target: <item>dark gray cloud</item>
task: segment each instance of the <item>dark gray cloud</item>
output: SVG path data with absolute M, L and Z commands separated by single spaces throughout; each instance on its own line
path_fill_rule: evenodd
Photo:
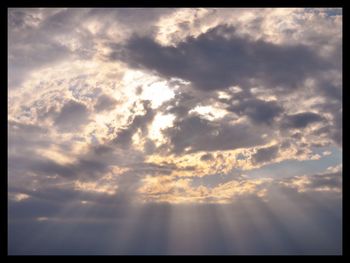
M 234 112 L 240 115 L 245 115 L 249 117 L 252 121 L 258 124 L 271 124 L 274 118 L 278 116 L 283 112 L 283 107 L 279 106 L 277 102 L 273 101 L 264 101 L 259 99 L 255 99 L 247 99 L 227 108 L 227 110 Z
M 10 159 L 9 168 L 12 169 L 21 170 L 27 172 L 33 172 L 40 175 L 44 177 L 49 176 L 53 176 L 57 175 L 69 179 L 75 179 L 88 180 L 93 178 L 97 178 L 99 175 L 103 175 L 108 169 L 108 165 L 100 160 L 88 159 L 82 156 L 75 162 L 71 164 L 61 164 L 53 160 L 44 158 L 41 156 L 36 156 L 33 152 L 31 157 L 12 156 Z M 16 165 L 16 163 L 19 164 L 21 165 Z
M 263 148 L 258 149 L 256 153 L 252 156 L 252 159 L 253 163 L 257 163 L 268 162 L 275 158 L 277 156 L 279 149 L 279 147 L 277 146 L 273 146 L 269 147 Z
M 30 166 L 28 170 L 32 171 L 38 174 L 46 176 L 53 176 L 57 175 L 69 178 L 76 177 L 77 173 L 76 167 L 69 165 L 62 165 L 54 161 L 48 159 L 44 160 L 45 159 L 41 159 L 39 160 L 31 160 Z
M 100 144 L 102 145 L 93 146 L 92 145 L 91 150 L 95 155 L 102 156 L 106 154 L 108 154 L 112 152 L 113 152 L 113 148 L 107 145 Z
M 174 127 L 164 130 L 164 134 L 170 139 L 171 147 L 171 151 L 177 154 L 185 152 L 186 148 L 191 147 L 187 152 L 207 151 L 226 150 L 230 150 L 247 147 L 258 145 L 264 142 L 260 135 L 255 132 L 252 128 L 243 124 L 229 125 L 221 123 L 211 122 L 205 119 L 203 119 L 197 116 L 191 116 L 182 120 L 178 120 L 174 122 Z
M 319 88 L 328 100 L 334 100 L 339 103 L 342 99 L 342 86 L 331 84 L 333 83 L 328 82 L 324 82 L 319 85 Z
M 342 174 L 341 172 L 338 172 L 334 173 L 329 173 L 317 175 L 309 176 L 310 182 L 308 183 L 308 187 L 311 189 L 326 187 L 339 189 L 339 191 L 342 187 Z
M 172 163 L 163 162 L 160 164 L 147 162 L 144 162 L 140 163 L 134 163 L 129 165 L 130 168 L 132 173 L 136 173 L 140 175 L 168 175 L 172 173 L 174 171 L 195 171 L 195 167 L 194 165 L 190 166 L 178 167 L 176 164 Z
M 132 141 L 132 136 L 140 129 L 143 135 L 147 135 L 148 131 L 148 125 L 151 123 L 155 116 L 155 112 L 154 111 L 151 107 L 150 105 L 150 101 L 143 101 L 142 103 L 145 110 L 145 114 L 143 115 L 136 115 L 131 123 L 127 128 L 123 129 L 120 130 L 117 134 L 117 136 L 114 141 L 116 145 L 120 146 L 123 148 L 127 148 L 131 145 Z
M 189 113 L 190 110 L 194 108 L 201 102 L 204 102 L 201 98 L 194 95 L 188 92 L 180 92 L 182 93 L 177 93 L 174 98 L 166 102 L 161 106 L 160 110 L 162 110 L 167 114 L 174 114 L 177 118 L 181 118 L 186 117 Z
M 33 24 L 40 22 L 40 19 L 36 16 L 37 10 L 33 9 L 32 11 L 29 9 L 18 9 L 10 8 L 8 14 L 8 18 L 9 26 L 11 29 L 16 28 L 30 28 L 30 25 Z
M 191 37 L 180 43 L 175 47 L 163 47 L 150 38 L 144 37 L 135 37 L 131 38 L 124 49 L 111 53 L 111 59 L 121 59 L 135 67 L 153 70 L 164 76 L 181 78 L 192 82 L 194 87 L 201 90 L 212 90 L 223 89 L 233 85 L 247 86 L 251 79 L 257 79 L 271 88 L 278 86 L 290 88 L 294 88 L 310 74 L 331 67 L 328 63 L 320 58 L 308 47 L 301 45 L 287 46 L 277 45 L 260 40 L 254 41 L 239 37 L 235 33 L 234 28 L 220 25 L 195 38 Z
M 9 216 L 13 218 L 30 219 L 34 219 L 38 217 L 43 217 L 58 216 L 68 205 L 77 208 L 70 211 L 69 217 L 72 219 L 75 217 L 81 217 L 82 213 L 78 210 L 84 210 L 84 207 L 76 207 L 77 205 L 81 204 L 81 201 L 89 201 L 95 208 L 90 215 L 90 217 L 103 219 L 112 218 L 115 214 L 111 208 L 117 204 L 117 206 L 121 206 L 119 201 L 124 201 L 125 206 L 128 202 L 128 200 L 120 200 L 119 195 L 107 195 L 104 193 L 93 191 L 78 191 L 71 187 L 58 187 L 54 185 L 42 186 L 39 188 L 34 190 L 12 187 L 9 188 L 9 193 L 14 194 L 26 194 L 31 197 L 20 202 L 10 199 L 11 204 L 11 208 L 9 211 Z M 87 209 L 92 209 L 88 205 Z
M 148 139 L 147 138 L 144 146 L 144 151 L 146 155 L 155 153 L 156 149 L 157 148 L 155 144 L 152 140 Z
M 88 159 L 81 158 L 75 165 L 75 170 L 80 174 L 82 178 L 87 177 L 88 179 L 96 177 L 98 175 L 104 175 L 108 170 L 108 164 L 100 160 Z
M 203 161 L 213 160 L 214 158 L 212 154 L 208 153 L 209 154 L 205 154 L 200 157 L 200 160 Z
M 82 125 L 88 122 L 89 112 L 85 104 L 72 100 L 70 100 L 64 104 L 57 116 L 54 119 L 54 124 L 62 131 L 74 131 L 79 130 Z
M 103 94 L 101 95 L 100 95 L 97 101 L 94 106 L 95 111 L 98 112 L 109 110 L 110 110 L 114 109 L 117 104 L 117 101 L 113 98 L 107 95 Z
M 342 110 L 340 110 L 334 114 L 333 127 L 332 125 L 331 133 L 331 137 L 338 146 L 342 146 L 342 141 L 343 131 L 342 127 L 343 121 L 342 114 Z
M 288 128 L 304 128 L 308 126 L 308 125 L 316 122 L 320 122 L 323 120 L 324 120 L 321 115 L 311 112 L 305 112 L 296 114 L 292 115 L 286 115 L 283 121 L 283 127 Z
M 338 146 L 342 146 L 342 86 L 339 84 L 332 84 L 332 82 L 326 81 L 321 81 L 317 87 L 317 91 L 323 98 L 324 102 L 319 104 L 315 105 L 315 109 L 321 114 L 328 114 L 332 116 L 332 120 L 327 122 L 325 121 L 321 124 L 325 124 L 321 128 L 317 130 L 316 135 L 325 135 Z

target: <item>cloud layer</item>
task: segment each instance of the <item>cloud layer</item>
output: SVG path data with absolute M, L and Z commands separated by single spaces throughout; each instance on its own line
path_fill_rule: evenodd
M 222 9 L 218 8 L 146 9 L 59 9 L 34 9 L 17 8 L 8 10 L 8 101 L 8 140 L 9 254 L 77 254 L 81 253 L 104 254 L 183 254 L 233 254 L 337 254 L 341 253 L 342 149 L 342 9 Z M 145 247 L 137 240 L 148 240 Z

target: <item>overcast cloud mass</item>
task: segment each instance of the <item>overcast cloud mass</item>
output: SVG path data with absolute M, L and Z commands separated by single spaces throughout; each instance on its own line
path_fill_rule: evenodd
M 8 11 L 8 254 L 162 254 L 240 254 L 249 255 L 272 254 L 342 254 L 342 9 L 299 9 L 185 8 L 181 9 L 147 8 L 93 9 L 17 8 Z

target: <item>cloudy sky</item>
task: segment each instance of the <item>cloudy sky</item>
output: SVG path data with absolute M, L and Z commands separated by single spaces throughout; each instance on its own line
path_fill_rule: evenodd
M 138 9 L 60 9 L 8 9 L 8 246 L 10 254 L 342 254 L 342 9 L 244 9 L 240 8 Z

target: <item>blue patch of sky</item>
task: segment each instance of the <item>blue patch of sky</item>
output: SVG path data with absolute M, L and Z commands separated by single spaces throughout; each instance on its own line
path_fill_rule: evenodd
M 341 16 L 342 14 L 342 8 L 328 8 L 330 9 L 326 9 L 325 14 L 328 16 Z
M 249 178 L 255 178 L 264 177 L 275 178 L 296 176 L 308 174 L 313 174 L 322 173 L 326 171 L 328 167 L 338 165 L 342 163 L 342 150 L 336 147 L 319 147 L 313 149 L 313 154 L 318 154 L 322 157 L 317 160 L 307 160 L 303 161 L 295 160 L 287 160 L 277 163 L 267 165 L 263 167 L 242 172 Z M 332 153 L 330 155 L 324 156 L 321 154 L 326 151 L 330 151 Z
M 306 8 L 305 11 L 311 13 L 320 14 L 318 13 L 323 13 L 327 16 L 329 17 L 340 16 L 342 15 L 342 8 L 326 8 L 324 9 Z

